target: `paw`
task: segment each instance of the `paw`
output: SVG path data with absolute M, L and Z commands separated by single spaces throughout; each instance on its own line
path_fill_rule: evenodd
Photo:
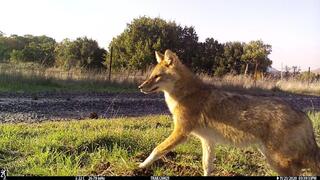
M 138 167 L 141 168 L 146 168 L 147 167 L 146 163 L 140 163 Z
M 152 152 L 146 160 L 145 158 L 145 161 L 140 164 L 139 163 L 139 168 L 145 168 L 152 164 L 156 159 L 159 159 L 155 156 L 154 151 L 153 154 Z
M 203 177 L 204 176 L 212 176 L 212 171 L 204 171 Z

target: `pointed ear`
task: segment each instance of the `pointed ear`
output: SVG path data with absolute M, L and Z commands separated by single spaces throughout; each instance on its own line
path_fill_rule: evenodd
M 164 59 L 167 65 L 171 65 L 173 62 L 176 56 L 171 50 L 167 49 L 165 52 Z
M 164 59 L 164 55 L 157 51 L 155 51 L 155 54 L 157 62 L 159 63 Z

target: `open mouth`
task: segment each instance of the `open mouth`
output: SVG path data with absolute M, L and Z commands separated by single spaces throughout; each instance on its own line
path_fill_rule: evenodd
M 147 93 L 151 93 L 157 90 L 158 88 L 159 87 L 154 87 L 153 89 L 146 91 L 147 90 L 142 90 L 142 92 Z

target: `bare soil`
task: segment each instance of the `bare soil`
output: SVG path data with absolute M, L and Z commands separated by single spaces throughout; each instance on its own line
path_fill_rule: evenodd
M 146 95 L 139 93 L 84 93 L 52 92 L 48 93 L 44 92 L 35 94 L 25 93 L 0 93 L 0 123 L 11 123 L 24 122 L 28 123 L 39 122 L 50 120 L 60 120 L 81 119 L 90 118 L 95 119 L 100 118 L 129 117 L 162 114 L 170 114 L 165 103 L 164 98 L 162 93 Z M 292 95 L 281 95 L 277 95 L 277 96 L 287 101 L 294 106 L 304 111 L 314 110 L 319 111 L 320 109 L 320 96 Z

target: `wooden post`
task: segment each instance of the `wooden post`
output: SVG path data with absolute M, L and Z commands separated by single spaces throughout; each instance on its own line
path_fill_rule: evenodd
M 310 81 L 311 71 L 309 66 L 308 71 L 308 87 L 310 83 Z
M 246 64 L 244 75 L 246 76 L 248 71 L 248 61 Z
M 254 78 L 254 87 L 256 87 L 256 83 L 258 76 L 258 62 L 256 58 L 255 61 L 255 65 Z
M 109 82 L 111 80 L 111 76 L 112 64 L 113 48 L 112 45 L 110 51 L 110 56 L 109 69 L 109 78 L 108 76 Z
M 283 63 L 281 63 L 281 66 L 280 77 L 281 82 L 283 79 Z

